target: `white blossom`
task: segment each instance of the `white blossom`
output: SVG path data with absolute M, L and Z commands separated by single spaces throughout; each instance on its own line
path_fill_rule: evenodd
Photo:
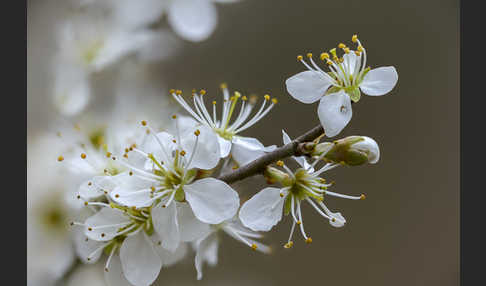
M 273 151 L 276 147 L 275 145 L 265 147 L 258 139 L 250 137 L 244 137 L 237 134 L 251 127 L 267 115 L 277 102 L 276 98 L 270 99 L 269 95 L 264 95 L 264 101 L 256 113 L 250 118 L 251 114 L 256 102 L 256 97 L 251 97 L 241 96 L 240 92 L 235 92 L 231 97 L 226 84 L 222 84 L 221 88 L 223 92 L 223 103 L 220 117 L 218 117 L 216 105 L 216 101 L 212 101 L 212 116 L 206 107 L 204 101 L 205 89 L 199 92 L 193 91 L 192 96 L 194 109 L 185 101 L 180 90 L 171 90 L 171 94 L 176 100 L 198 123 L 210 127 L 218 137 L 221 158 L 225 158 L 231 153 L 232 158 L 241 166 L 257 158 L 267 152 Z M 236 109 L 237 103 L 241 98 L 241 103 L 238 115 L 236 115 Z M 194 121 L 186 119 L 187 125 L 193 125 Z M 232 121 L 233 115 L 237 117 Z
M 391 91 L 396 84 L 398 79 L 398 75 L 394 66 L 380 67 L 373 70 L 366 66 L 367 62 L 367 55 L 365 49 L 355 34 L 351 40 L 358 44 L 357 50 L 352 50 L 344 44 L 339 44 L 339 48 L 343 49 L 344 53 L 343 57 L 339 59 L 335 48 L 330 50 L 331 56 L 327 53 L 322 53 L 320 57 L 327 65 L 330 71 L 326 72 L 322 69 L 313 61 L 311 53 L 307 54 L 311 65 L 308 64 L 304 61 L 302 56 L 298 56 L 298 60 L 302 62 L 308 70 L 297 74 L 287 79 L 286 82 L 287 90 L 292 97 L 304 103 L 313 103 L 319 100 L 318 115 L 325 132 L 328 137 L 333 137 L 340 133 L 343 128 L 348 124 L 352 116 L 351 101 L 356 102 L 360 100 L 361 92 L 371 96 L 381 96 Z

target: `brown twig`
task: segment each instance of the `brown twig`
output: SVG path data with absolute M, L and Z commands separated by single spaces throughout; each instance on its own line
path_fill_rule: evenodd
M 277 161 L 294 155 L 299 156 L 307 153 L 305 147 L 306 143 L 314 140 L 324 133 L 323 126 L 319 125 L 285 145 L 276 149 L 241 167 L 232 172 L 221 175 L 218 179 L 223 181 L 229 184 L 243 179 L 263 172 L 266 166 Z

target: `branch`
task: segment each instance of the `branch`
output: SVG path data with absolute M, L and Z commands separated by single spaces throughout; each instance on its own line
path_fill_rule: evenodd
M 223 181 L 229 184 L 263 172 L 267 166 L 281 159 L 296 155 L 298 156 L 306 154 L 305 147 L 305 143 L 314 140 L 324 133 L 324 128 L 320 125 L 310 130 L 304 134 L 295 139 L 291 142 L 266 154 L 251 162 L 239 168 L 233 172 L 221 175 L 218 179 Z

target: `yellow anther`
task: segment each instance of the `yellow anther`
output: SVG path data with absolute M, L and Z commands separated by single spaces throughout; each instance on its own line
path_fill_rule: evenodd
M 258 99 L 259 98 L 255 95 L 251 95 L 249 100 L 250 102 L 250 104 L 256 104 L 256 103 Z
M 330 220 L 333 222 L 337 221 L 336 220 L 334 217 Z
M 358 45 L 357 49 L 360 53 L 361 52 L 363 51 L 363 47 L 360 45 Z
M 92 231 L 92 228 L 90 227 L 88 227 L 88 231 Z
M 147 124 L 148 123 L 144 120 L 142 120 L 141 123 L 143 126 L 146 126 Z
M 305 55 L 309 58 L 312 58 L 313 54 L 312 56 L 312 53 L 307 53 L 307 55 Z
M 91 186 L 92 184 L 92 182 L 88 182 L 88 186 Z
M 292 247 L 293 245 L 293 241 L 291 241 L 287 242 L 284 246 L 284 248 L 288 249 Z
M 281 196 L 279 197 L 284 197 L 284 194 L 282 193 L 278 194 Z
M 242 96 L 242 100 L 245 101 L 247 100 L 247 97 L 246 96 Z
M 218 102 L 214 101 L 212 103 L 213 105 L 217 105 L 215 104 Z
M 186 153 L 183 149 L 180 153 L 181 156 L 185 156 L 186 154 Z
M 283 167 L 284 166 L 284 162 L 281 160 L 280 160 L 276 162 L 276 165 L 280 167 Z
M 303 60 L 303 58 L 300 54 L 299 56 L 298 54 L 297 59 L 299 61 Z
M 199 136 L 200 134 L 200 130 L 198 129 L 194 132 L 195 136 Z
M 122 155 L 124 156 L 123 157 L 128 159 L 128 155 L 126 153 Z
M 175 93 L 177 91 L 174 89 L 170 89 L 169 92 L 171 94 Z
M 324 52 L 325 53 L 321 53 L 320 58 L 322 60 L 329 59 L 329 54 Z
M 366 199 L 366 196 L 363 194 L 360 195 L 360 200 L 362 200 Z
M 174 139 L 171 141 L 174 143 L 178 142 Z
M 308 244 L 312 243 L 312 239 L 313 238 L 309 237 L 304 241 Z
M 129 151 L 129 149 L 127 148 L 125 148 L 125 153 L 128 153 Z
M 355 51 L 355 54 L 358 56 L 362 55 L 361 54 L 361 52 L 357 51 Z
M 101 237 L 104 237 L 105 235 L 105 233 L 101 233 Z
M 296 225 L 301 225 L 302 223 L 300 220 L 296 222 L 298 224 Z
M 178 95 L 181 95 L 182 93 L 182 91 L 181 90 L 177 90 L 174 92 Z
M 106 155 L 106 157 L 109 157 L 107 158 L 111 157 L 112 153 L 111 152 L 107 152 Z
M 334 48 L 329 51 L 335 58 L 336 54 L 336 49 Z
M 332 65 L 332 61 L 328 60 L 327 61 L 326 63 L 329 65 Z
M 241 97 L 241 96 L 240 92 L 236 91 L 234 93 L 235 98 L 237 98 Z
M 81 155 L 80 155 L 82 159 L 85 159 L 87 157 L 85 153 L 81 153 Z
M 343 49 L 346 54 L 348 54 L 350 51 L 351 50 L 347 47 L 346 47 Z
M 193 94 L 197 93 L 196 92 L 196 89 L 192 89 L 191 92 Z
M 231 168 L 234 170 L 235 170 L 239 168 L 239 167 L 240 166 L 236 165 Z
M 57 160 L 60 162 L 64 160 L 64 157 L 62 155 L 58 157 Z
M 272 102 L 273 104 L 277 104 L 278 102 L 279 101 L 275 98 L 272 98 Z
M 252 244 L 251 247 L 254 251 L 255 250 L 257 249 L 257 245 L 256 244 Z
M 81 199 L 81 196 L 79 195 L 76 196 L 77 199 Z
M 269 99 L 270 101 L 270 97 L 267 93 L 265 96 L 264 94 L 264 99 L 268 101 Z
M 88 206 L 88 202 L 85 201 L 84 204 L 86 206 Z
M 339 58 L 339 62 L 342 63 L 344 62 L 344 58 Z
M 131 172 L 130 170 L 129 175 L 132 176 L 133 174 L 132 170 Z
M 352 36 L 352 42 L 356 43 L 358 41 L 358 37 L 356 34 Z
M 146 131 L 146 134 L 150 134 L 150 130 L 148 128 Z
M 343 49 L 347 46 L 343 43 L 340 43 L 338 46 L 338 48 Z
M 115 194 L 115 197 L 118 198 L 119 198 L 119 194 Z
M 201 95 L 205 95 L 206 93 L 207 92 L 203 89 L 201 89 L 200 92 Z
M 177 118 L 177 115 L 172 115 L 172 118 L 175 119 Z
M 220 86 L 221 89 L 226 89 L 227 88 L 227 84 L 225 83 L 221 83 Z

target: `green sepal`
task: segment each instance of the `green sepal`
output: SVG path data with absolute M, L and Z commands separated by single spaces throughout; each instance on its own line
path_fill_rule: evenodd
M 357 102 L 360 100 L 361 94 L 360 90 L 359 88 L 355 88 L 351 90 L 348 93 L 349 96 L 352 101 L 356 103 Z
M 288 195 L 285 200 L 284 205 L 284 214 L 287 215 L 290 213 L 291 209 L 291 200 L 290 196 L 292 195 Z

